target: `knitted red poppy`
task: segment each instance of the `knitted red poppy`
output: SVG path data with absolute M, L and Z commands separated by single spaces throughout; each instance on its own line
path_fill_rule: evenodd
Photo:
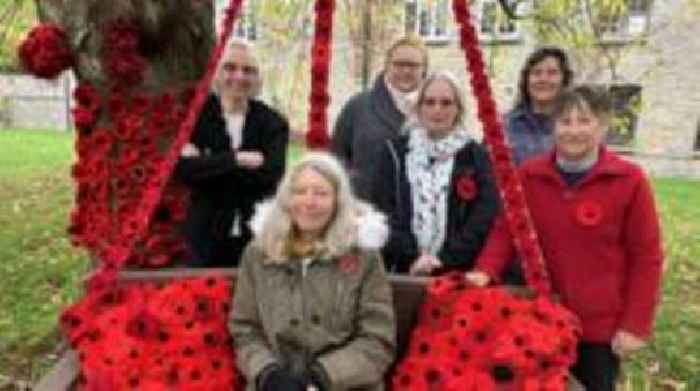
M 335 0 L 317 0 L 314 6 L 316 15 L 314 39 L 311 52 L 311 74 L 312 78 L 311 91 L 309 98 L 310 106 L 308 121 L 308 130 L 306 136 L 307 146 L 312 149 L 326 149 L 330 141 L 328 134 L 326 111 L 330 101 L 330 97 L 328 93 L 328 77 L 332 51 L 331 50 L 333 23 L 333 15 L 335 8 Z
M 53 79 L 61 72 L 69 67 L 72 63 L 72 56 L 67 38 L 65 32 L 58 26 L 51 24 L 41 24 L 31 30 L 28 36 L 21 44 L 19 48 L 19 57 L 22 64 L 26 70 L 38 77 L 49 79 Z
M 575 210 L 575 220 L 581 225 L 585 227 L 594 227 L 600 224 L 604 216 L 603 208 L 601 204 L 594 200 L 583 200 L 576 205 Z
M 338 267 L 342 273 L 353 275 L 356 274 L 359 270 L 360 265 L 358 256 L 353 254 L 347 254 L 340 258 L 338 262 Z
M 475 199 L 477 194 L 477 186 L 471 175 L 467 176 L 466 175 L 459 178 L 456 183 L 456 191 L 461 200 L 466 201 L 471 201 Z

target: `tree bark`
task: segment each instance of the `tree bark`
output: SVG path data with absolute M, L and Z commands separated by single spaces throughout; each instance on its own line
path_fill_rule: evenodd
M 149 63 L 143 86 L 149 93 L 167 89 L 172 89 L 197 80 L 202 75 L 214 43 L 213 6 L 211 1 L 170 0 L 166 1 L 148 0 L 116 0 L 107 2 L 98 0 L 35 0 L 40 21 L 47 23 L 53 23 L 63 28 L 68 35 L 70 43 L 77 60 L 73 69 L 79 81 L 87 81 L 97 85 L 105 84 L 107 78 L 101 64 L 102 33 L 109 22 L 119 19 L 137 22 L 142 28 L 142 53 Z

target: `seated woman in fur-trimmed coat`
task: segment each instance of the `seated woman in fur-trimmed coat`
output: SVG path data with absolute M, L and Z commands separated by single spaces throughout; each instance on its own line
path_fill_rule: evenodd
M 387 267 L 391 272 L 430 275 L 452 270 L 469 270 L 480 251 L 498 210 L 498 193 L 491 175 L 490 163 L 484 148 L 472 139 L 462 124 L 465 108 L 461 92 L 454 76 L 446 72 L 439 72 L 429 76 L 420 90 L 414 117 L 406 126 L 406 136 L 387 141 L 377 169 L 373 187 L 373 201 L 390 219 L 391 235 L 383 251 Z
M 259 208 L 253 220 L 254 238 L 242 257 L 229 325 L 235 344 L 238 365 L 248 380 L 248 390 L 276 391 L 339 390 L 383 390 L 385 373 L 394 359 L 395 343 L 395 323 L 391 289 L 378 251 L 385 242 L 388 230 L 383 216 L 351 194 L 348 176 L 338 161 L 326 154 L 311 153 L 287 173 L 274 199 Z

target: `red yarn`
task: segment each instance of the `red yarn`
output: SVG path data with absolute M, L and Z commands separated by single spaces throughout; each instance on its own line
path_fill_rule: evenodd
M 310 107 L 308 118 L 308 130 L 306 136 L 307 147 L 311 149 L 328 149 L 329 141 L 327 119 L 327 107 L 331 101 L 328 92 L 328 78 L 332 50 L 331 46 L 332 40 L 333 16 L 335 5 L 335 0 L 317 0 L 314 7 L 316 14 L 314 39 L 311 52 L 311 92 L 309 98 Z
M 71 66 L 73 61 L 70 47 L 65 32 L 57 25 L 45 23 L 37 26 L 32 29 L 25 40 L 20 44 L 18 52 L 19 58 L 23 66 L 27 71 L 40 78 L 53 79 L 60 73 Z

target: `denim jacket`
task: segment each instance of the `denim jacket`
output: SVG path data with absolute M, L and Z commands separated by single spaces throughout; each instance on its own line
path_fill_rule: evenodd
M 532 157 L 549 151 L 553 145 L 553 124 L 551 119 L 547 118 L 542 115 L 533 113 L 528 106 L 518 106 L 512 110 L 506 115 L 505 122 L 506 137 L 511 148 L 515 162 L 519 166 L 526 160 Z

